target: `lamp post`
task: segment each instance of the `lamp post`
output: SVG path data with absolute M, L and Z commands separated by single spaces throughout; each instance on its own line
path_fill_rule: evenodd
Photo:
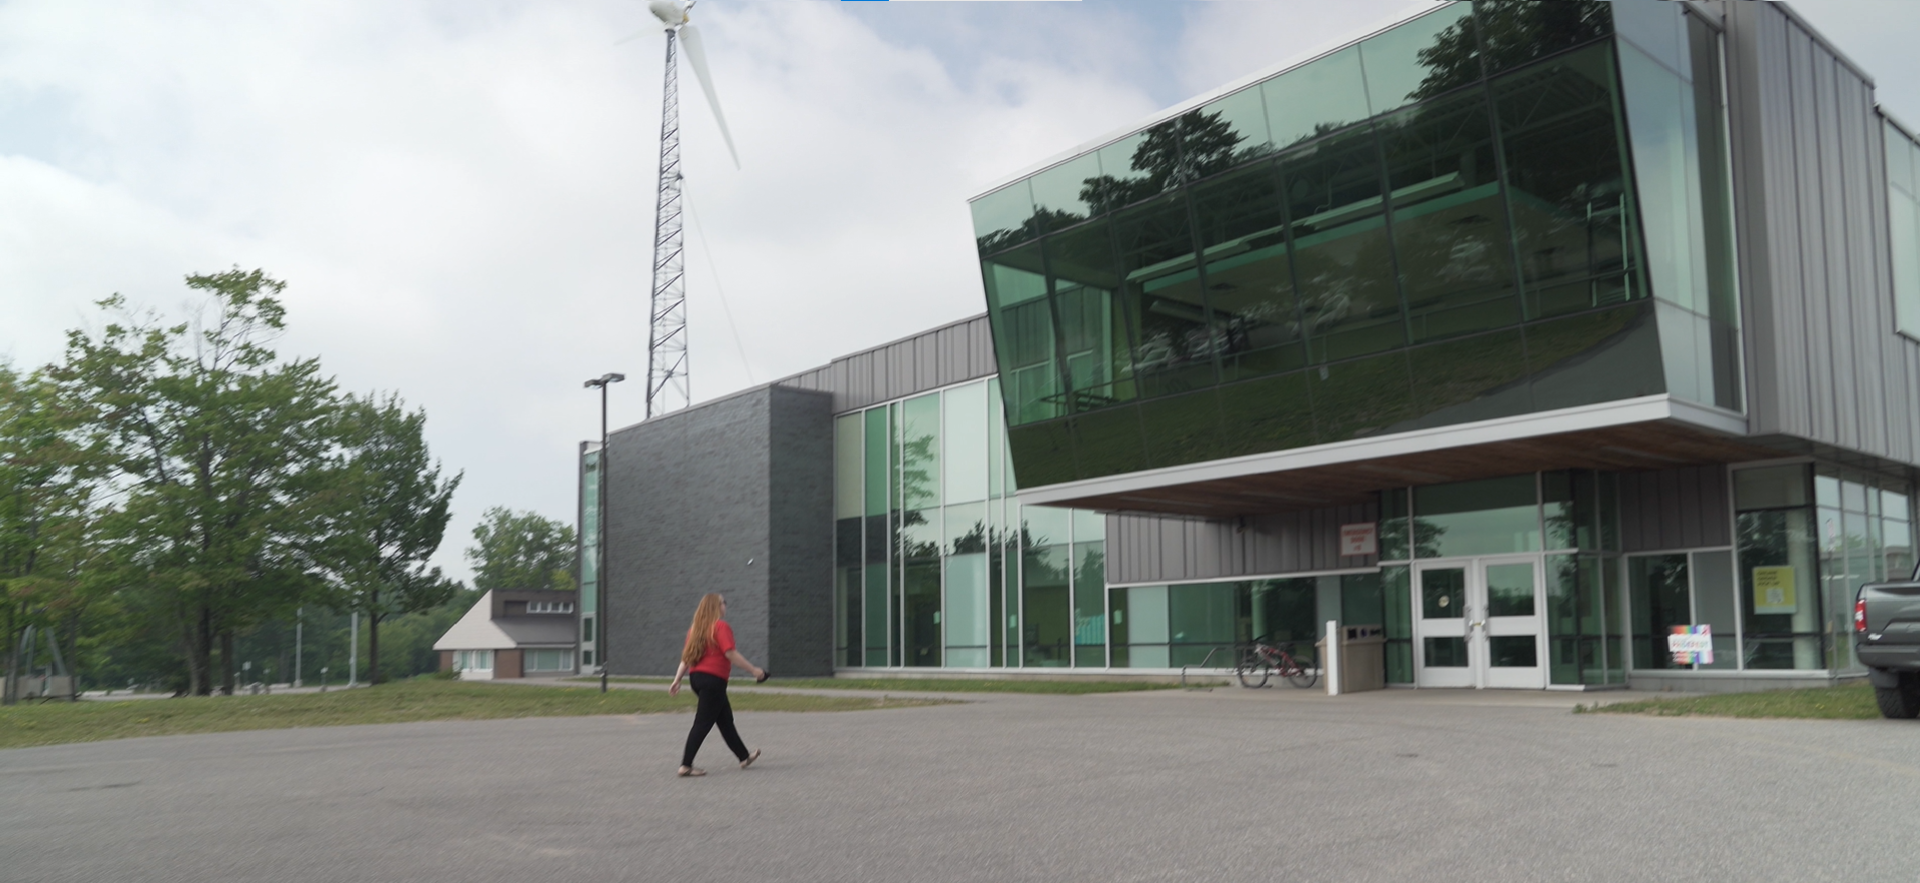
M 605 524 L 607 508 L 607 473 L 609 469 L 607 415 L 607 393 L 609 384 L 626 380 L 625 374 L 608 373 L 600 377 L 585 381 L 584 388 L 598 388 L 600 392 L 600 437 L 597 506 L 595 523 L 596 537 L 596 645 L 601 677 L 601 692 L 606 693 L 608 686 L 607 649 L 609 644 L 607 623 L 608 603 L 607 557 Z

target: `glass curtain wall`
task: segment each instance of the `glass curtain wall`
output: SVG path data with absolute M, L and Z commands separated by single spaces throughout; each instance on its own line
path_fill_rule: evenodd
M 1890 238 L 1897 329 L 1911 337 L 1920 338 L 1920 184 L 1920 143 L 1890 120 L 1883 119 L 1886 173 L 1888 182 Z
M 1914 571 L 1914 539 L 1910 489 L 1905 483 L 1822 468 L 1814 479 L 1822 592 L 1825 599 L 1829 657 L 1827 666 L 1836 671 L 1863 671 L 1855 652 L 1856 637 L 1852 623 L 1852 608 L 1861 586 L 1874 581 L 1909 578 Z
M 578 571 L 581 575 L 580 590 L 580 663 L 583 669 L 594 665 L 597 646 L 596 626 L 601 539 L 600 520 L 600 468 L 602 456 L 598 443 L 589 443 L 583 447 L 581 468 L 580 559 Z
M 1740 621 L 1731 550 L 1709 550 L 1629 557 L 1627 563 L 1629 616 L 1631 620 L 1630 652 L 1635 670 L 1687 669 L 1693 670 L 1736 669 L 1740 667 Z M 1713 663 L 1676 664 L 1667 649 L 1667 638 L 1676 626 L 1709 625 L 1713 634 L 1714 658 Z
M 1734 471 L 1738 579 L 1741 613 L 1741 668 L 1819 670 L 1826 667 L 1816 553 L 1811 466 L 1799 464 Z
M 835 423 L 835 661 L 841 667 L 1106 667 L 1107 661 L 1104 517 L 1092 512 L 1019 505 L 1006 441 L 1001 383 L 996 377 L 840 415 Z
M 1668 391 L 1680 398 L 1740 411 L 1742 374 L 1739 369 L 1739 310 L 1733 245 L 1731 184 L 1720 33 L 1706 20 L 1686 12 L 1683 4 L 1663 2 L 1614 3 L 1621 75 L 1645 240 L 1648 273 L 1655 298 Z
M 1545 552 L 1549 683 L 1559 685 L 1597 685 L 1625 683 L 1626 661 L 1621 651 L 1625 629 L 1619 614 L 1619 510 L 1617 484 L 1611 474 L 1582 470 L 1569 470 L 1443 485 L 1395 489 L 1380 495 L 1381 617 L 1385 632 L 1388 682 L 1413 683 L 1411 564 L 1414 560 Z
M 1378 625 L 1387 617 L 1383 574 L 1373 572 L 1283 578 L 1120 587 L 1108 590 L 1113 668 L 1167 669 L 1185 666 L 1230 667 L 1236 663 L 1235 647 L 1257 639 L 1295 644 L 1295 657 L 1311 665 L 1326 621 L 1334 619 L 1352 625 Z
M 1668 388 L 1643 258 L 1609 3 L 1484 0 L 1447 6 L 979 198 L 973 208 L 997 356 L 1007 385 L 1010 445 L 1030 486 L 1661 393 Z M 1708 314 L 1714 301 L 1704 295 L 1684 300 Z

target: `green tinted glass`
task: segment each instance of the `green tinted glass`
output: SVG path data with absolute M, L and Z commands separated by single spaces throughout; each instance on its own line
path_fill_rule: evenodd
M 865 411 L 864 476 L 864 488 L 865 510 L 868 515 L 882 515 L 889 510 L 889 488 L 892 482 L 892 473 L 890 467 L 889 408 L 879 407 Z
M 1415 540 L 1420 556 L 1448 557 L 1536 551 L 1541 547 L 1541 522 L 1533 474 L 1512 477 L 1415 488 L 1413 492 Z
M 864 514 L 864 500 L 862 482 L 865 466 L 862 444 L 864 432 L 863 417 L 857 413 L 838 417 L 835 421 L 835 519 L 856 518 Z
M 1660 344 L 1650 304 L 1645 301 L 1528 325 L 1524 327 L 1535 412 L 1657 394 L 1667 391 Z
M 1532 0 L 1477 0 L 1474 4 L 1485 58 L 1484 68 L 1491 73 L 1497 74 L 1549 55 L 1602 38 L 1612 32 L 1610 3 L 1603 0 L 1555 0 L 1551 3 Z
M 1273 144 L 1283 148 L 1362 121 L 1370 116 L 1358 48 L 1349 47 L 1262 83 L 1260 88 L 1267 106 L 1267 113 Z
M 1237 160 L 1272 151 L 1272 147 L 1262 90 L 1255 85 L 1209 103 L 1200 109 L 1201 116 L 1224 127 L 1218 137 L 1232 144 L 1230 149 Z
M 1098 178 L 1100 174 L 1099 160 L 1095 155 L 1088 154 L 1067 161 L 1037 174 L 1031 180 L 1036 216 L 1043 218 L 1047 229 L 1065 227 L 1088 217 L 1089 209 L 1083 194 L 1087 187 L 1088 180 Z
M 1072 510 L 1041 506 L 1021 506 L 1021 512 L 1023 536 L 1021 541 L 1024 546 L 1047 546 L 1066 543 L 1071 540 L 1071 524 Z
M 1285 192 L 1293 237 L 1295 273 L 1302 316 L 1312 361 L 1332 361 L 1404 346 L 1407 341 L 1390 240 L 1386 229 L 1378 148 L 1371 128 L 1361 128 L 1327 139 L 1305 152 L 1284 156 Z
M 1102 667 L 1106 665 L 1106 631 L 1104 542 L 1076 543 L 1073 547 L 1073 579 L 1074 665 L 1082 667 Z
M 941 398 L 939 392 L 907 400 L 902 407 L 902 442 L 901 479 L 905 508 L 917 508 L 938 505 L 941 501 Z
M 1071 562 L 1069 545 L 1054 545 L 1027 549 L 1022 559 L 1023 609 L 1020 631 L 1026 666 L 1063 667 L 1070 665 L 1072 657 L 1073 623 L 1069 593 Z
M 1490 110 L 1484 93 L 1477 89 L 1389 117 L 1378 125 L 1391 191 L 1393 237 L 1402 286 L 1407 300 L 1409 333 L 1415 342 L 1509 327 L 1520 322 L 1505 199 L 1499 186 Z
M 1030 184 L 1025 179 L 974 200 L 970 205 L 978 247 L 982 255 L 997 251 L 1031 238 L 1035 235 L 1028 223 L 1033 210 Z
M 1411 102 L 1426 99 L 1478 80 L 1481 76 L 1478 42 L 1474 33 L 1471 3 L 1457 3 L 1396 27 L 1361 43 L 1359 47 L 1365 73 L 1371 113 L 1375 115 L 1390 112 Z
M 1210 324 L 1198 270 L 1186 199 L 1171 195 L 1133 207 L 1114 215 L 1114 238 L 1119 254 L 1127 321 L 1134 323 L 1132 365 L 1141 395 L 1157 395 L 1169 390 L 1212 385 L 1216 380 L 1212 356 L 1220 337 Z
M 975 383 L 946 390 L 943 394 L 944 425 L 942 435 L 945 500 L 950 503 L 984 500 L 988 495 L 989 439 L 986 383 Z
M 1262 375 L 1297 369 L 1305 363 L 1278 168 L 1265 162 L 1213 179 L 1193 189 L 1193 202 L 1202 254 L 1205 288 L 1215 322 L 1226 329 L 1222 358 L 1228 378 Z
M 1052 237 L 1046 247 L 1049 276 L 1053 285 L 1054 314 L 1058 320 L 1068 392 L 1064 402 L 1068 410 L 1077 412 L 1096 409 L 1135 397 L 1130 357 L 1132 348 L 1125 312 L 1120 301 L 1121 280 L 1110 224 L 1098 221 Z
M 1628 200 L 1622 154 L 1622 133 L 1615 112 L 1612 54 L 1608 46 L 1600 45 L 1494 81 L 1493 91 L 1504 151 L 1515 236 L 1531 318 L 1600 307 L 1631 295 L 1632 288 L 1615 280 L 1629 269 Z
M 985 667 L 989 665 L 988 644 L 992 621 L 989 617 L 987 555 L 977 553 L 952 556 L 945 561 L 946 584 L 942 617 L 945 635 L 945 665 L 949 667 Z
M 1531 616 L 1535 614 L 1535 578 L 1534 565 L 1530 563 L 1488 565 L 1485 570 L 1486 585 L 1488 601 L 1488 616 Z

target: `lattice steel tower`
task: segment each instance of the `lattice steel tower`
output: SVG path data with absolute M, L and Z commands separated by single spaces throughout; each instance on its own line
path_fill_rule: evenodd
M 650 308 L 649 359 L 645 407 L 648 417 L 690 404 L 682 214 L 679 121 L 676 48 L 678 27 L 669 26 L 666 31 L 665 71 Z

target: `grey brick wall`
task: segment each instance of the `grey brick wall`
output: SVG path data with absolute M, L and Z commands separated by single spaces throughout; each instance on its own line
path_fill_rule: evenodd
M 833 532 L 833 419 L 830 394 L 776 387 L 771 390 L 772 441 L 770 445 L 771 485 L 768 554 L 772 566 L 768 574 L 768 668 L 783 675 L 831 676 L 833 641 L 832 548 Z
M 739 649 L 752 660 L 782 674 L 819 674 L 831 671 L 831 398 L 826 394 L 764 386 L 628 427 L 609 436 L 607 597 L 604 602 L 604 658 L 614 674 L 669 674 L 674 670 L 688 623 L 701 595 L 724 592 Z

